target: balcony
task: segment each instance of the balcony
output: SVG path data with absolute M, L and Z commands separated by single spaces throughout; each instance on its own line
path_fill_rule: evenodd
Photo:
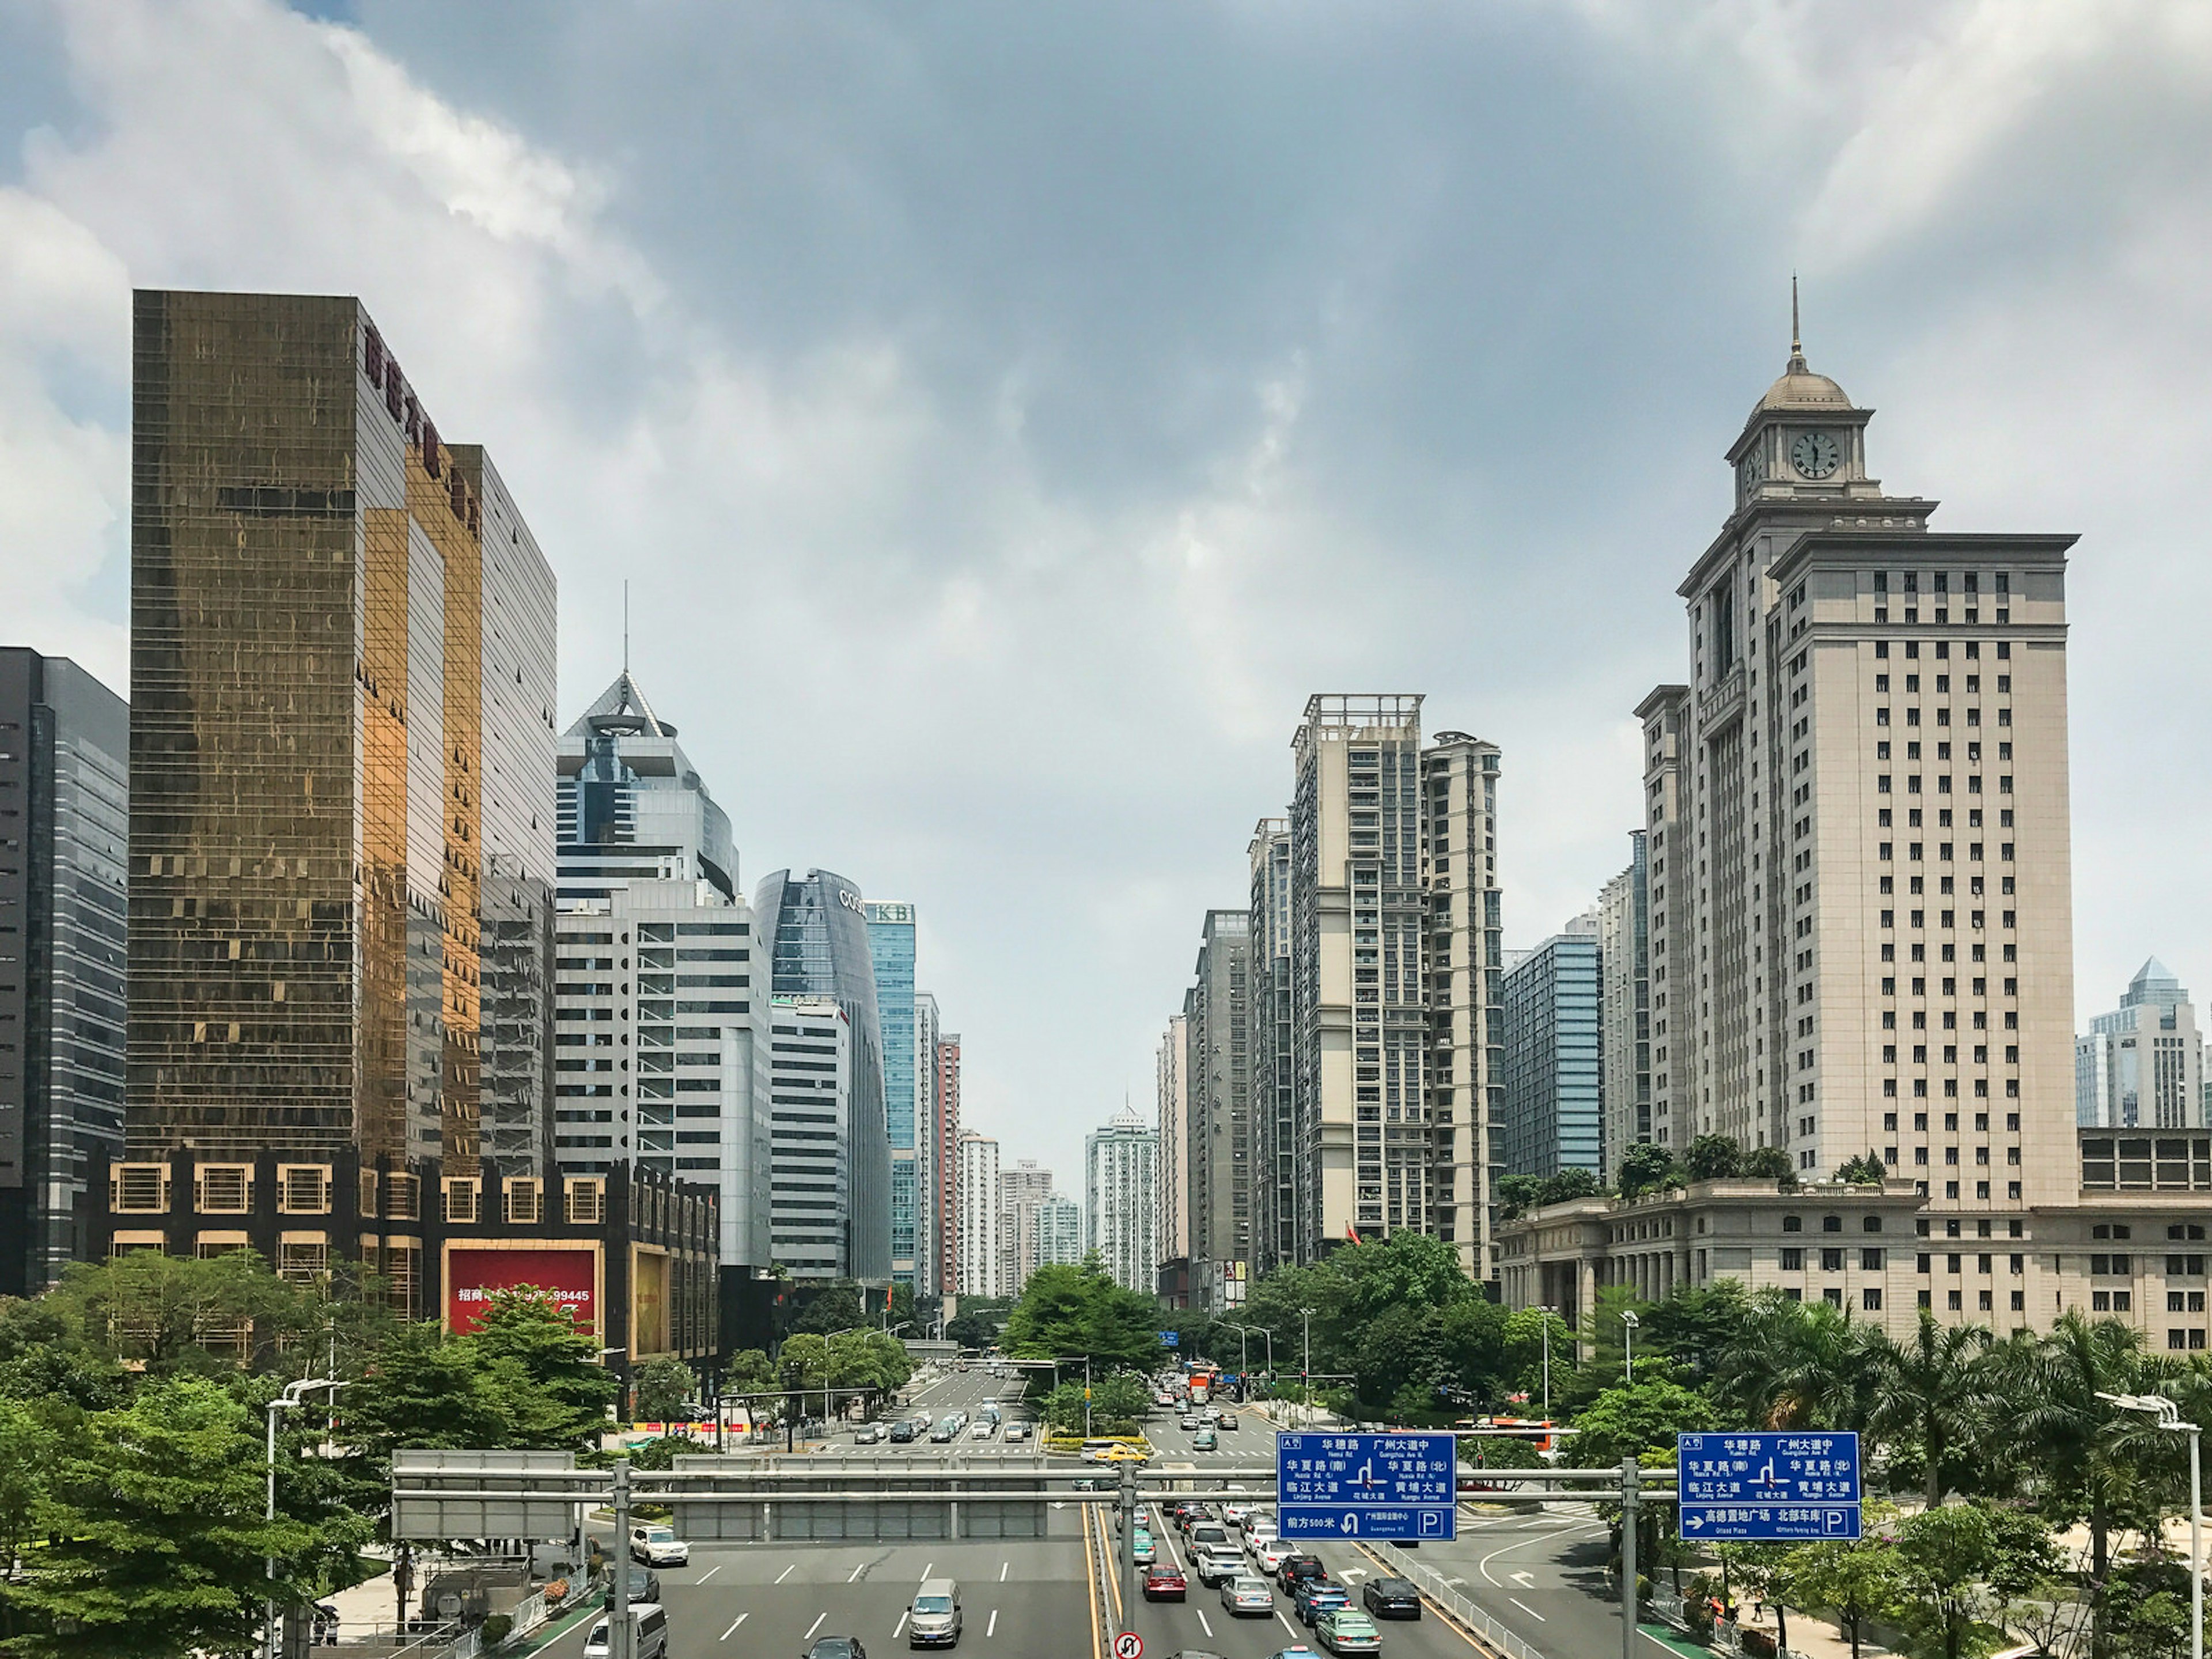
M 1722 679 L 1698 696 L 1696 715 L 1699 732 L 1709 736 L 1741 717 L 1745 701 L 1745 670 L 1738 662 Z

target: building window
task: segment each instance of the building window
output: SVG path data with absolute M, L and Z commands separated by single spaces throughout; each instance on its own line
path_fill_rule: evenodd
M 536 1177 L 511 1177 L 503 1183 L 507 1224 L 511 1226 L 535 1226 L 540 1222 L 542 1215 L 542 1183 Z
M 1865 1287 L 1862 1293 L 1862 1306 L 1864 1310 L 1879 1311 L 1882 1305 L 1882 1291 L 1876 1287 Z
M 301 1164 L 279 1164 L 277 1173 L 280 1212 L 292 1214 L 327 1214 L 331 1208 L 331 1172 L 328 1165 Z
M 445 1220 L 451 1224 L 474 1224 L 478 1218 L 478 1180 L 471 1177 L 447 1177 L 443 1183 Z
M 1780 1252 L 1780 1264 L 1782 1271 L 1790 1272 L 1802 1271 L 1804 1264 L 1804 1250 L 1798 1247 L 1784 1247 Z
M 195 1208 L 203 1214 L 246 1214 L 252 1207 L 252 1172 L 250 1165 L 241 1164 L 200 1164 L 195 1168 Z

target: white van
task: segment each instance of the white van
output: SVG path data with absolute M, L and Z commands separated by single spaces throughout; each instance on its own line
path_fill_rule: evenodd
M 630 1607 L 628 1611 L 633 1633 L 631 1659 L 665 1659 L 668 1650 L 668 1633 L 664 1607 L 657 1604 L 648 1603 Z M 583 1646 L 583 1659 L 611 1659 L 611 1616 L 602 1616 L 593 1623 Z
M 957 1645 L 962 1630 L 962 1613 L 959 1588 L 956 1580 L 941 1577 L 923 1580 L 909 1607 L 907 1631 L 909 1647 Z

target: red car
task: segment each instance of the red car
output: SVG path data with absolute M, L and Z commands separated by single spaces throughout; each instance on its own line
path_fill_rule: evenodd
M 1171 1563 L 1161 1562 L 1146 1569 L 1144 1584 L 1144 1595 L 1147 1601 L 1171 1600 L 1180 1601 L 1187 1600 L 1187 1582 L 1184 1571 Z

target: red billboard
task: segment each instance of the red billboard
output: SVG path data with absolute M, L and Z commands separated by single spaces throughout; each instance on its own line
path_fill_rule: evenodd
M 457 1334 L 474 1332 L 495 1291 L 530 1286 L 551 1294 L 580 1326 L 595 1332 L 599 1327 L 598 1247 L 566 1248 L 483 1249 L 454 1245 L 447 1251 L 446 1323 Z

